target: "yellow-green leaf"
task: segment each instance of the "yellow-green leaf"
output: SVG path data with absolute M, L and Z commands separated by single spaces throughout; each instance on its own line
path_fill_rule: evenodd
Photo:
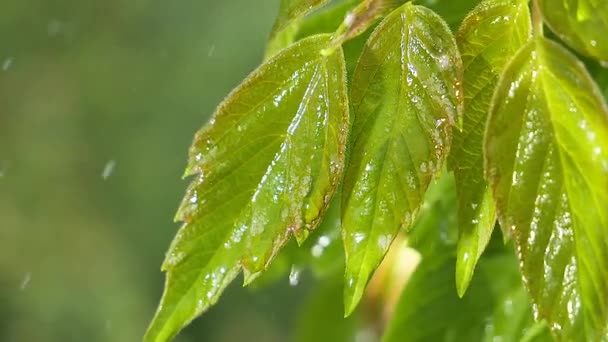
M 247 284 L 268 267 L 273 258 L 293 234 L 302 242 L 318 223 L 334 193 L 342 173 L 349 122 L 343 54 L 340 49 L 330 56 L 321 56 L 320 51 L 330 40 L 327 34 L 305 39 L 284 50 L 255 71 L 221 103 L 211 121 L 196 134 L 191 150 L 187 175 L 196 175 L 175 218 L 184 222 L 167 253 L 163 268 L 167 273 L 165 289 L 160 305 L 146 336 L 146 341 L 165 341 L 173 337 L 181 328 L 216 302 L 224 289 L 242 269 Z
M 537 0 L 544 19 L 548 26 L 564 41 L 581 53 L 598 59 L 608 63 L 608 1 L 604 0 Z
M 531 295 L 536 316 L 547 320 L 555 336 L 561 340 L 574 341 L 599 341 L 606 338 L 608 318 L 608 109 L 602 96 L 581 62 L 561 46 L 549 40 L 539 37 L 530 42 L 520 50 L 505 71 L 494 96 L 485 138 L 485 153 L 486 173 L 496 201 L 499 220 L 513 236 L 526 286 Z
M 458 197 L 458 214 L 459 238 L 456 271 L 456 282 L 459 295 L 463 296 L 473 275 L 474 269 L 490 238 L 495 224 L 495 205 L 484 177 L 482 148 L 486 122 L 492 96 L 503 68 L 516 51 L 529 40 L 531 30 L 528 0 L 486 0 L 472 11 L 464 21 L 456 36 L 464 66 L 464 105 L 463 130 L 454 132 L 453 142 L 448 165 L 454 172 Z
M 408 228 L 416 214 L 429 183 L 440 170 L 449 149 L 452 125 L 459 120 L 462 108 L 462 65 L 454 37 L 441 18 L 428 9 L 408 3 L 391 13 L 374 31 L 365 46 L 353 76 L 351 98 L 354 119 L 350 162 L 345 176 L 343 192 L 342 223 L 346 257 L 345 292 L 345 313 L 350 314 L 360 300 L 370 276 L 382 260 L 394 238 L 401 228 Z

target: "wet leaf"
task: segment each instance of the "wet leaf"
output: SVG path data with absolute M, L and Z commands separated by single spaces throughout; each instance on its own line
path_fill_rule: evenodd
M 427 187 L 434 175 L 439 171 L 448 151 L 451 138 L 451 125 L 458 121 L 461 111 L 461 94 L 462 66 L 456 43 L 447 26 L 437 15 L 424 7 L 407 4 L 392 12 L 376 29 L 365 46 L 353 76 L 351 99 L 354 118 L 351 157 L 344 182 L 342 225 L 346 256 L 345 309 L 347 315 L 355 308 L 361 297 L 371 274 L 380 263 L 394 238 L 401 228 L 408 228 L 418 210 Z
M 606 38 L 608 35 L 608 2 L 604 0 L 538 0 L 542 13 L 544 19 L 547 24 L 561 39 L 581 53 L 598 59 L 602 61 L 608 62 L 608 42 Z
M 344 253 L 340 235 L 341 222 L 340 221 L 340 191 L 339 189 L 331 201 L 329 207 L 324 215 L 320 224 L 310 235 L 305 242 L 298 246 L 295 241 L 290 241 L 282 250 L 273 261 L 271 266 L 250 286 L 255 288 L 264 287 L 277 282 L 287 280 L 292 267 L 304 271 L 310 270 L 315 277 L 320 280 L 335 276 L 337 274 L 342 275 L 344 268 Z
M 314 10 L 326 5 L 331 0 L 281 0 L 278 13 L 277 18 L 271 32 L 268 44 L 266 50 L 265 58 L 267 59 L 275 55 L 277 52 L 293 43 L 295 39 L 301 19 Z
M 485 139 L 485 158 L 487 177 L 492 188 L 501 225 L 509 229 L 516 245 L 524 279 L 531 296 L 536 315 L 547 320 L 554 334 L 562 340 L 575 341 L 598 341 L 605 337 L 608 318 L 608 108 L 592 79 L 578 60 L 564 48 L 547 39 L 537 38 L 526 45 L 516 56 L 505 71 L 494 96 Z
M 181 328 L 216 302 L 226 286 L 243 269 L 246 285 L 266 269 L 273 258 L 293 234 L 301 242 L 318 223 L 335 191 L 343 169 L 349 119 L 343 56 L 341 50 L 330 56 L 321 56 L 320 51 L 329 41 L 329 36 L 323 35 L 305 39 L 284 50 L 253 73 L 221 103 L 211 121 L 196 134 L 190 153 L 190 159 L 186 175 L 196 175 L 175 218 L 184 222 L 169 250 L 162 269 L 168 273 L 165 289 L 159 308 L 146 336 L 146 341 L 164 341 L 174 336 Z
M 495 205 L 484 177 L 482 148 L 486 122 L 492 95 L 504 66 L 515 53 L 530 37 L 530 16 L 527 0 L 487 0 L 480 5 L 465 19 L 456 37 L 462 56 L 464 68 L 464 104 L 463 131 L 454 131 L 453 142 L 448 165 L 455 175 L 458 197 L 459 240 L 456 273 L 456 282 L 459 295 L 463 296 L 473 275 L 476 263 L 483 252 L 490 238 L 495 222 Z

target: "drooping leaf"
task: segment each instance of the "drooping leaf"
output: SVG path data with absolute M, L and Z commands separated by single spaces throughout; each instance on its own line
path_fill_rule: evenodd
M 598 59 L 602 61 L 608 62 L 608 1 L 602 0 L 537 0 L 545 21 L 552 31 L 556 33 L 561 39 L 581 53 Z
M 301 19 L 314 10 L 323 6 L 330 2 L 330 0 L 281 0 L 278 14 L 271 32 L 268 44 L 266 49 L 265 58 L 268 59 L 275 55 L 277 52 L 293 43 L 295 39 Z
M 564 48 L 547 39 L 537 38 L 520 50 L 505 71 L 494 96 L 485 139 L 486 175 L 492 188 L 501 225 L 508 228 L 514 238 L 526 286 L 531 295 L 536 315 L 547 320 L 555 336 L 567 341 L 598 341 L 605 337 L 608 318 L 608 109 L 599 91 L 582 64 Z
M 492 95 L 504 66 L 515 53 L 530 37 L 530 16 L 527 0 L 486 0 L 472 11 L 464 21 L 456 36 L 462 57 L 464 68 L 464 104 L 463 131 L 454 131 L 453 142 L 448 165 L 454 172 L 458 196 L 459 239 L 456 272 L 456 282 L 459 295 L 463 296 L 473 275 L 476 263 L 483 252 L 490 238 L 495 222 L 495 205 L 484 177 L 483 168 L 483 137 Z
M 456 43 L 447 26 L 438 16 L 428 9 L 408 3 L 393 12 L 376 28 L 365 46 L 353 76 L 351 98 L 354 119 L 351 158 L 344 181 L 342 225 L 346 257 L 345 310 L 348 315 L 359 302 L 371 274 L 381 261 L 399 230 L 409 227 L 420 205 L 429 182 L 440 169 L 448 151 L 451 138 L 451 125 L 459 120 L 462 107 L 462 66 Z
M 294 234 L 301 242 L 318 223 L 334 193 L 344 166 L 344 158 L 349 121 L 343 56 L 341 50 L 330 56 L 321 56 L 320 51 L 330 41 L 328 34 L 305 39 L 284 50 L 253 73 L 223 101 L 209 123 L 195 135 L 186 175 L 196 175 L 175 218 L 184 222 L 169 250 L 163 268 L 167 273 L 165 289 L 159 308 L 146 336 L 146 341 L 164 341 L 174 336 L 181 328 L 216 302 L 225 287 L 243 269 L 247 284 L 266 268 L 282 246 Z
M 321 280 L 338 275 L 342 275 L 344 268 L 344 254 L 340 236 L 341 221 L 340 220 L 340 204 L 341 200 L 340 189 L 331 201 L 329 207 L 323 216 L 320 224 L 309 236 L 304 243 L 298 246 L 295 241 L 290 241 L 282 250 L 273 261 L 272 265 L 250 286 L 255 288 L 264 287 L 277 281 L 286 281 L 291 270 L 295 269 L 301 272 L 310 270 L 317 279 Z

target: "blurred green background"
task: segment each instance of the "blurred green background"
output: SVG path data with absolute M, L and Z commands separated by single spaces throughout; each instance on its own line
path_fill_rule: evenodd
M 56 0 L 3 0 L 0 9 L 0 342 L 52 341 L 139 341 L 154 312 L 165 280 L 159 269 L 165 250 L 179 225 L 171 221 L 188 182 L 181 179 L 192 134 L 203 124 L 223 97 L 260 63 L 279 0 L 181 1 L 131 0 L 81 1 Z M 295 322 L 294 314 L 308 286 L 290 287 L 287 279 L 255 293 L 241 287 L 238 280 L 227 292 L 218 305 L 182 333 L 176 341 L 289 341 Z

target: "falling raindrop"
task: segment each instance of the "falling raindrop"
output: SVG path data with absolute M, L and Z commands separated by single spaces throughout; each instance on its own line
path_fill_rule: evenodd
M 12 65 L 13 61 L 13 57 L 9 57 L 5 59 L 2 64 L 2 70 L 5 71 L 9 69 Z
M 215 50 L 215 44 L 212 44 L 209 48 L 207 55 L 209 57 L 210 57 L 214 54 Z
M 63 23 L 60 21 L 56 19 L 51 19 L 47 25 L 47 32 L 49 36 L 54 36 L 60 33 L 61 33 L 63 27 Z
M 289 275 L 289 282 L 290 286 L 296 286 L 299 284 L 300 270 L 299 268 L 298 268 L 294 265 L 293 264 Z
M 0 162 L 0 178 L 3 178 L 7 172 L 8 164 L 7 162 Z
M 344 19 L 344 26 L 349 27 L 351 27 L 353 23 L 354 23 L 356 18 L 355 14 L 351 11 L 349 11 L 346 15 Z
M 116 165 L 116 161 L 114 160 L 109 160 L 105 165 L 102 172 L 101 176 L 103 180 L 105 180 L 109 178 L 112 174 Z
M 20 288 L 21 291 L 25 290 L 29 284 L 31 280 L 31 272 L 27 272 L 24 277 L 21 283 Z
M 319 238 L 318 243 L 320 246 L 325 247 L 329 246 L 329 245 L 331 242 L 330 238 L 327 236 L 324 235 Z
M 318 258 L 323 254 L 324 249 L 321 245 L 317 244 L 315 244 L 311 249 L 311 253 L 313 257 Z

